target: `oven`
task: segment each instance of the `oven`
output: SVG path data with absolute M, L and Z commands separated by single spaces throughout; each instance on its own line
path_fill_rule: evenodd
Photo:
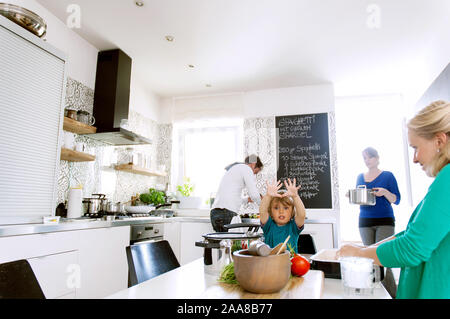
M 151 242 L 160 241 L 164 239 L 164 223 L 146 223 L 144 224 L 136 224 L 130 226 L 130 245 L 146 243 Z

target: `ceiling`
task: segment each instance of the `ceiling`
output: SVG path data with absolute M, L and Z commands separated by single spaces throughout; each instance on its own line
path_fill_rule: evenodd
M 418 68 L 426 69 L 435 43 L 448 43 L 450 39 L 442 39 L 450 27 L 448 16 L 450 5 L 448 0 L 379 0 L 375 1 L 351 0 L 143 0 L 145 6 L 137 7 L 134 0 L 76 0 L 81 9 L 81 28 L 73 30 L 100 50 L 119 48 L 132 57 L 134 74 L 146 88 L 161 97 L 174 97 L 213 94 L 330 83 L 334 83 L 336 95 L 350 95 L 399 92 L 415 86 L 411 81 L 418 76 L 413 71 Z M 74 0 L 36 0 L 61 20 L 66 21 L 68 14 L 65 10 Z M 168 42 L 165 38 L 166 34 L 174 37 L 173 42 Z M 447 59 L 441 70 L 449 63 Z

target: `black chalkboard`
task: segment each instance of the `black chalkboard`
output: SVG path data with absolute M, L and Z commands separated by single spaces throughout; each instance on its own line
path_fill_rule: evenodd
M 298 184 L 302 186 L 299 190 L 299 194 L 306 208 L 328 209 L 332 209 L 331 181 L 329 147 L 328 113 L 319 113 L 317 114 L 310 114 L 283 116 L 276 117 L 275 122 L 277 133 L 277 180 L 283 180 L 296 178 Z

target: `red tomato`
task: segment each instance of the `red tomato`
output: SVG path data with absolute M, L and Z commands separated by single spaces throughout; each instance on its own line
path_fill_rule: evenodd
M 306 274 L 309 270 L 310 268 L 310 264 L 307 259 L 300 255 L 295 254 L 291 261 L 292 265 L 291 266 L 291 273 L 296 276 L 302 276 Z

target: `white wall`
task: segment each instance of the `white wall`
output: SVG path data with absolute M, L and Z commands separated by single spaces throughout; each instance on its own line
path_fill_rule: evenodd
M 243 95 L 244 99 L 244 117 L 246 118 L 298 114 L 316 113 L 334 111 L 334 91 L 332 83 L 322 85 L 314 85 L 298 87 L 273 89 L 247 92 Z
M 234 117 L 247 118 L 262 117 L 295 114 L 318 113 L 323 112 L 334 111 L 334 91 L 332 83 L 331 84 L 317 85 L 295 87 L 243 92 L 219 95 L 178 98 L 165 98 L 160 100 L 161 112 L 161 116 L 160 120 L 165 123 L 171 123 L 187 119 L 194 120 L 208 118 L 230 118 Z
M 140 81 L 134 75 L 133 68 L 132 72 L 130 88 L 130 96 L 129 109 L 141 114 L 145 117 L 160 123 L 160 98 L 152 92 L 146 89 L 142 86 Z

